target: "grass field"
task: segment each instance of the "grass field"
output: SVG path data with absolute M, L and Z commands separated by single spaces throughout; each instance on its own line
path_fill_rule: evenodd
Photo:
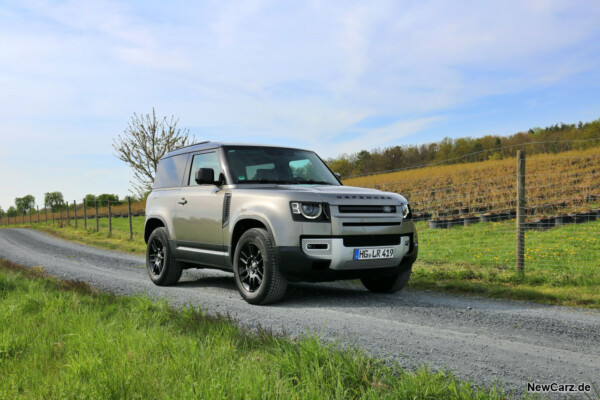
M 433 373 L 424 369 L 414 372 L 407 372 L 368 357 L 360 350 L 323 344 L 314 335 L 294 340 L 261 331 L 252 333 L 241 329 L 225 318 L 205 315 L 202 311 L 191 307 L 176 311 L 164 302 L 155 303 L 147 297 L 120 297 L 94 291 L 84 284 L 46 277 L 41 267 L 25 268 L 0 260 L 0 399 L 78 398 L 87 399 L 160 399 L 170 398 L 237 399 L 331 399 L 336 398 L 371 399 L 501 399 L 507 396 L 494 388 L 483 390 L 465 382 L 458 381 L 448 372 Z
M 582 224 L 564 226 L 546 231 L 528 231 L 526 235 L 526 253 L 525 274 L 523 278 L 515 272 L 515 235 L 514 220 L 494 223 L 481 223 L 464 227 L 456 227 L 449 229 L 429 229 L 425 222 L 417 222 L 419 236 L 419 256 L 408 287 L 478 294 L 493 297 L 528 300 L 549 304 L 579 306 L 600 308 L 600 230 L 600 221 Z M 113 218 L 113 236 L 108 238 L 108 219 L 100 219 L 100 233 L 91 229 L 84 231 L 80 220 L 78 230 L 71 226 L 60 228 L 56 225 L 33 224 L 33 228 L 48 232 L 56 236 L 86 244 L 144 255 L 143 227 L 144 217 L 133 217 L 134 241 L 129 241 L 128 224 L 127 218 Z

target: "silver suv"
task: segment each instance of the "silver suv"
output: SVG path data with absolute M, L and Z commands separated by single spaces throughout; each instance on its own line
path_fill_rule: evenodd
M 161 159 L 158 165 L 153 190 L 147 200 L 144 238 L 147 244 L 146 264 L 150 279 L 157 285 L 176 284 L 185 268 L 214 268 L 233 272 L 240 295 L 250 304 L 266 304 L 275 302 L 283 298 L 288 282 L 317 282 L 359 278 L 370 292 L 391 293 L 402 289 L 408 281 L 418 250 L 417 235 L 408 203 L 401 195 L 371 189 L 343 186 L 340 180 L 314 152 L 300 149 L 257 145 L 243 145 L 204 142 L 173 151 Z

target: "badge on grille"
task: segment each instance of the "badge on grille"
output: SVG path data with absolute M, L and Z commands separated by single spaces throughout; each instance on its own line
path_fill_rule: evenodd
M 388 206 L 384 206 L 383 209 L 384 212 L 386 213 L 390 213 L 392 211 L 392 207 Z

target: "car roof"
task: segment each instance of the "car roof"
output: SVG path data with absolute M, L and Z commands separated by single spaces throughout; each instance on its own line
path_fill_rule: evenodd
M 162 158 L 166 158 L 171 157 L 177 155 L 206 150 L 227 146 L 254 147 L 262 147 L 285 148 L 307 151 L 311 151 L 309 150 L 285 146 L 273 145 L 258 144 L 240 143 L 234 143 L 214 142 L 206 141 L 189 145 L 172 151 L 164 155 Z

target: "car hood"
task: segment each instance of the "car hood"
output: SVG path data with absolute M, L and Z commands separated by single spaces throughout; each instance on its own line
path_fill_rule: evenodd
M 385 192 L 374 189 L 360 187 L 344 186 L 322 185 L 306 185 L 259 184 L 255 185 L 243 185 L 244 189 L 271 191 L 294 192 L 298 193 L 313 194 L 317 196 L 323 201 L 333 204 L 356 204 L 357 201 L 367 204 L 374 203 L 380 204 L 391 203 L 406 203 L 407 201 L 404 197 L 396 193 Z M 239 186 L 241 190 L 242 185 Z

